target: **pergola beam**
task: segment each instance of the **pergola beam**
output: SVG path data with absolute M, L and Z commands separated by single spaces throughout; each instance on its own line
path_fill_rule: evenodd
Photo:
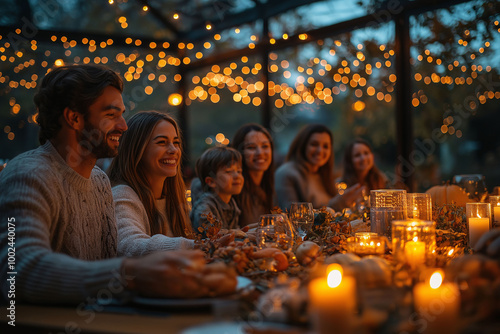
M 224 18 L 225 19 L 215 22 L 211 22 L 213 26 L 212 30 L 207 31 L 205 27 L 205 22 L 194 27 L 188 32 L 180 36 L 181 41 L 193 41 L 201 40 L 230 28 L 236 27 L 260 20 L 266 20 L 292 9 L 305 5 L 320 1 L 322 0 L 289 0 L 285 1 L 281 0 L 273 0 L 266 3 L 262 3 L 258 6 Z
M 176 37 L 176 38 L 180 35 L 180 31 L 165 17 L 163 15 L 160 11 L 160 10 L 150 4 L 148 0 L 138 0 L 141 4 L 148 7 L 148 11 L 167 29 L 173 32 Z

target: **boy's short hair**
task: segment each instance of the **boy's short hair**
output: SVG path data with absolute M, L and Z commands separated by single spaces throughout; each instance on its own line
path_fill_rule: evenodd
M 206 183 L 205 181 L 206 177 L 215 177 L 215 175 L 219 169 L 230 166 L 235 163 L 242 164 L 242 155 L 236 149 L 229 147 L 223 146 L 218 147 L 213 147 L 206 150 L 201 156 L 198 160 L 196 164 L 196 172 L 201 182 L 203 189 L 206 189 Z

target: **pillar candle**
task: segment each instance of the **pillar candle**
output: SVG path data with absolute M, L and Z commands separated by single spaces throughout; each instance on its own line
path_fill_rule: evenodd
M 425 242 L 418 241 L 417 236 L 411 241 L 406 242 L 404 251 L 407 262 L 414 268 L 419 266 L 425 264 L 426 259 L 425 246 Z
M 493 206 L 494 221 L 495 225 L 500 225 L 500 207 L 495 206 L 494 208 Z
M 474 248 L 477 242 L 483 234 L 489 231 L 490 227 L 490 222 L 489 218 L 480 218 L 470 217 L 468 218 L 469 230 L 469 247 Z
M 326 333 L 331 333 L 332 329 L 337 333 L 352 333 L 355 325 L 356 299 L 355 279 L 353 277 L 343 276 L 340 265 L 340 270 L 330 267 L 328 277 L 317 278 L 311 281 L 308 288 L 310 301 L 310 314 L 313 325 L 316 331 L 321 334 Z
M 428 334 L 441 334 L 445 333 L 449 334 L 458 333 L 458 328 L 457 323 L 459 318 L 460 300 L 460 296 L 458 286 L 453 283 L 442 283 L 443 276 L 439 273 L 434 273 L 429 282 L 421 283 L 416 284 L 414 288 L 414 304 L 416 312 L 419 314 L 421 320 L 419 322 L 420 328 L 416 328 L 418 332 L 422 332 Z

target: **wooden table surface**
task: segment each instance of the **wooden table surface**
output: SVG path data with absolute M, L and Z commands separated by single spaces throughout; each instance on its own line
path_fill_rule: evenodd
M 6 306 L 1 306 L 0 317 L 0 332 L 5 333 L 107 333 L 180 333 L 187 328 L 215 322 L 217 318 L 210 312 L 188 312 L 176 313 L 136 309 L 132 308 L 96 310 L 90 309 L 79 309 L 75 307 L 61 307 L 30 305 L 16 305 L 15 328 L 8 324 L 9 319 Z

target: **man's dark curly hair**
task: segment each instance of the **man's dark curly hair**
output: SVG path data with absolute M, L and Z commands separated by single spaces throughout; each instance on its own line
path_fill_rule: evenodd
M 105 88 L 109 86 L 116 87 L 121 93 L 123 90 L 123 82 L 117 73 L 106 67 L 97 65 L 68 65 L 52 69 L 43 79 L 34 100 L 38 112 L 37 121 L 40 127 L 39 140 L 41 144 L 52 138 L 61 130 L 60 117 L 66 107 L 83 114 L 86 120 L 88 109 L 102 93 Z

